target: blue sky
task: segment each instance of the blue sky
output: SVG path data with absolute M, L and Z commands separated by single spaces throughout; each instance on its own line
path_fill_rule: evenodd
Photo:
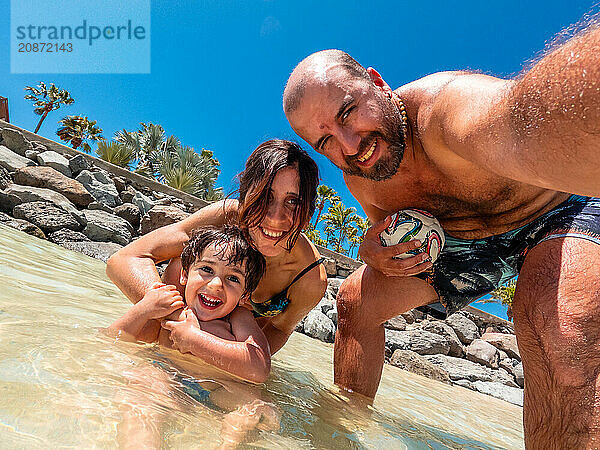
M 466 69 L 507 77 L 520 72 L 524 62 L 543 50 L 546 42 L 563 28 L 577 21 L 592 8 L 594 2 L 543 0 L 494 2 L 474 1 L 451 2 L 443 1 L 293 1 L 289 0 L 221 1 L 205 0 L 151 1 L 151 73 L 124 75 L 11 74 L 9 60 L 9 0 L 0 1 L 0 83 L 0 95 L 9 97 L 11 122 L 33 131 L 39 118 L 33 114 L 31 104 L 23 99 L 23 87 L 40 81 L 53 82 L 68 90 L 77 101 L 72 105 L 50 114 L 40 131 L 41 135 L 58 140 L 55 134 L 57 121 L 65 115 L 78 114 L 97 120 L 108 139 L 119 129 L 135 130 L 140 122 L 158 123 L 188 146 L 211 149 L 221 164 L 222 171 L 218 184 L 228 191 L 236 188 L 232 178 L 242 169 L 245 159 L 260 142 L 271 137 L 297 139 L 283 115 L 281 103 L 282 90 L 290 72 L 302 58 L 315 51 L 328 48 L 343 48 L 365 66 L 374 66 L 393 88 L 436 71 Z M 322 182 L 336 189 L 346 205 L 360 208 L 345 188 L 340 172 L 326 160 L 312 152 L 321 169 Z M 502 308 L 488 305 L 484 308 L 503 316 Z M 57 0 L 51 8 L 59 8 Z

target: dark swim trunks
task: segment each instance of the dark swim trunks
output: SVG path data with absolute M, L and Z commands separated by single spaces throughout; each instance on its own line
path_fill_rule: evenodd
M 433 315 L 442 318 L 463 308 L 472 302 L 496 289 L 507 282 L 518 274 L 528 251 L 538 244 L 549 239 L 564 237 L 575 237 L 585 239 L 600 244 L 600 198 L 594 198 L 573 195 L 553 209 L 520 228 L 501 234 L 475 240 L 460 239 L 445 235 L 446 241 L 444 249 L 430 271 L 416 275 L 434 287 L 440 298 L 440 303 L 429 304 L 424 309 Z

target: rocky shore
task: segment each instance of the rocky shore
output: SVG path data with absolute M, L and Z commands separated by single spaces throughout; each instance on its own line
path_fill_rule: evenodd
M 206 202 L 26 131 L 0 120 L 0 223 L 104 261 L 113 253 L 138 237 L 162 226 L 179 221 L 203 206 Z M 386 322 L 386 361 L 401 368 L 439 381 L 472 389 L 522 406 L 524 381 L 521 361 L 512 324 L 472 308 L 468 308 L 441 321 L 415 309 Z M 328 288 L 322 300 L 297 327 L 297 331 L 326 342 L 333 342 L 337 323 L 336 297 L 340 284 L 359 264 L 355 261 L 326 249 L 319 248 L 327 260 Z

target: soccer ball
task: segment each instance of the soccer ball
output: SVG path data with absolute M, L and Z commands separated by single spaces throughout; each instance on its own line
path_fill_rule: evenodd
M 422 210 L 409 209 L 402 210 L 392 215 L 392 220 L 389 226 L 383 231 L 380 234 L 381 245 L 385 247 L 409 241 L 415 239 L 422 241 L 422 246 L 394 257 L 396 259 L 404 259 L 420 253 L 426 252 L 430 255 L 432 263 L 436 260 L 441 252 L 445 242 L 444 232 L 438 220 L 431 214 Z

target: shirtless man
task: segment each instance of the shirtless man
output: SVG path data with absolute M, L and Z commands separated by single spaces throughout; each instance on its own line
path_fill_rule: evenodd
M 572 448 L 600 446 L 600 313 L 600 200 L 589 197 L 600 196 L 600 27 L 592 26 L 550 52 L 519 79 L 507 80 L 466 72 L 444 72 L 426 76 L 393 91 L 374 68 L 365 69 L 348 55 L 335 49 L 314 53 L 299 63 L 289 78 L 284 94 L 284 110 L 292 127 L 309 144 L 341 169 L 348 187 L 374 225 L 367 233 L 359 252 L 366 263 L 343 283 L 338 295 L 339 322 L 335 348 L 335 382 L 342 387 L 373 398 L 378 388 L 384 357 L 384 321 L 412 308 L 440 301 L 451 314 L 519 272 L 513 307 L 515 327 L 526 376 L 524 419 L 526 445 L 531 448 Z M 389 223 L 388 215 L 404 208 L 426 209 L 438 218 L 445 230 L 448 243 L 434 266 L 421 255 L 402 260 L 391 258 L 414 247 L 414 241 L 387 248 L 380 246 L 378 235 Z

